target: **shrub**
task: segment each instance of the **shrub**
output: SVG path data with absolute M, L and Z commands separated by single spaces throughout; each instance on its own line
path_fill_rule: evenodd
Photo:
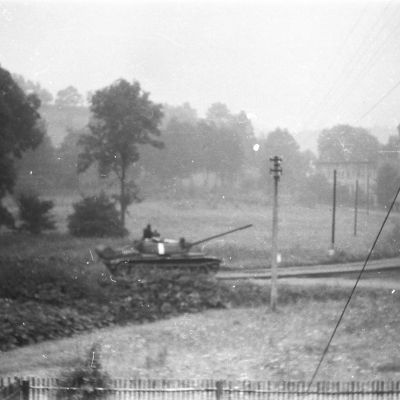
M 20 194 L 17 200 L 19 211 L 19 217 L 22 222 L 20 229 L 26 230 L 33 234 L 40 234 L 44 230 L 51 230 L 55 229 L 55 224 L 49 212 L 54 206 L 54 202 L 47 200 L 40 200 L 38 196 L 34 194 Z
M 68 217 L 68 228 L 70 233 L 75 236 L 82 237 L 95 237 L 118 236 L 123 236 L 127 234 L 127 232 L 122 226 L 119 218 L 119 214 L 115 206 L 103 192 L 100 195 L 87 197 L 78 202 L 73 205 L 74 209 L 74 213 Z
M 108 392 L 103 389 L 108 389 L 110 385 L 110 377 L 106 372 L 102 371 L 101 358 L 101 347 L 98 343 L 94 343 L 88 351 L 85 359 L 78 360 L 77 365 L 71 369 L 62 373 L 59 379 L 59 383 L 60 387 L 57 392 L 57 399 L 89 400 L 100 399 L 108 396 Z M 74 388 L 69 390 L 64 388 Z M 104 390 L 99 390 L 100 388 Z
M 0 258 L 0 298 L 5 298 L 23 301 L 35 301 L 60 306 L 73 304 L 77 301 L 84 299 L 98 303 L 107 300 L 97 280 L 92 277 L 84 266 L 72 266 L 70 261 L 61 258 L 51 257 L 47 259 L 41 258 L 18 259 L 6 258 Z
M 400 222 L 396 220 L 394 224 L 389 232 L 384 235 L 382 239 L 378 242 L 373 254 L 374 258 L 394 257 L 399 256 L 400 250 Z
M 0 227 L 4 225 L 5 226 L 8 228 L 12 229 L 15 228 L 14 222 L 14 218 L 12 214 L 2 205 L 0 203 Z

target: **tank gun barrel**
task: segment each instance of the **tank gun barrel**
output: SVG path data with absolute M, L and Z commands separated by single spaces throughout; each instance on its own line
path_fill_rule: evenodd
M 223 233 L 218 234 L 195 242 L 189 243 L 188 244 L 188 248 L 190 248 L 196 245 L 224 236 L 237 231 L 247 229 L 253 226 L 252 224 L 249 224 L 244 226 L 227 231 Z

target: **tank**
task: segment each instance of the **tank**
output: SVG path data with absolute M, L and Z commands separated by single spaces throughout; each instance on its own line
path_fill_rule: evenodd
M 178 240 L 155 237 L 147 239 L 135 240 L 131 245 L 120 248 L 114 249 L 110 247 L 100 246 L 96 248 L 96 253 L 111 273 L 115 276 L 125 276 L 139 269 L 144 268 L 183 269 L 195 273 L 215 273 L 220 269 L 221 260 L 212 256 L 207 256 L 200 252 L 195 252 L 191 251 L 194 246 L 204 243 L 229 234 L 245 229 L 249 228 L 253 225 L 251 224 L 240 227 L 193 242 L 188 242 L 184 237 Z

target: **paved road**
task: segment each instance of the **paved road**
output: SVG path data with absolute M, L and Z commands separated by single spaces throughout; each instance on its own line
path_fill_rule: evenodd
M 319 265 L 313 266 L 305 266 L 283 267 L 278 268 L 278 278 L 306 278 L 311 277 L 313 278 L 333 276 L 340 276 L 344 274 L 352 274 L 359 273 L 363 266 L 364 262 L 357 262 L 353 263 Z M 221 271 L 217 274 L 217 278 L 223 280 L 256 279 L 271 279 L 271 271 L 269 267 L 264 269 L 249 269 L 237 271 Z M 364 272 L 372 272 L 385 271 L 400 272 L 400 258 L 391 258 L 393 259 L 375 260 L 369 262 Z

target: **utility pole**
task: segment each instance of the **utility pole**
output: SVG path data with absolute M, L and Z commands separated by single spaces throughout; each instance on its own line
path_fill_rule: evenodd
M 357 178 L 355 185 L 355 195 L 354 214 L 354 236 L 357 236 L 357 223 L 358 205 L 358 201 L 359 183 Z
M 335 248 L 335 233 L 336 213 L 336 195 L 337 177 L 337 173 L 336 168 L 333 172 L 333 194 L 332 215 L 332 223 L 331 244 L 331 253 L 334 254 Z
M 276 311 L 278 293 L 277 292 L 277 268 L 278 246 L 277 242 L 278 236 L 278 184 L 282 170 L 281 166 L 282 158 L 277 156 L 269 159 L 273 164 L 273 168 L 270 169 L 270 173 L 273 175 L 274 181 L 273 213 L 272 226 L 272 244 L 271 277 L 271 292 L 270 303 L 272 311 Z

